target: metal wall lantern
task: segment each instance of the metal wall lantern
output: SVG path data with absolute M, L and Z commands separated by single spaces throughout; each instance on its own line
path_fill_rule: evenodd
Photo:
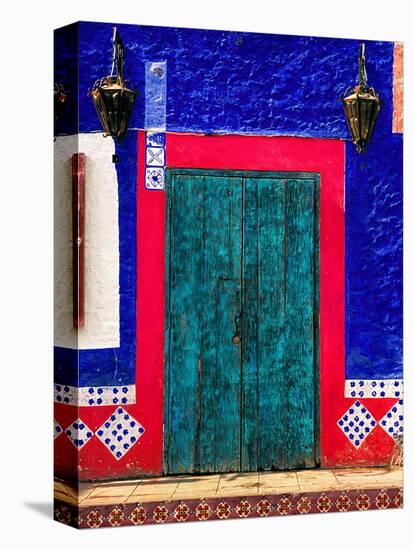
M 370 141 L 380 109 L 380 101 L 379 96 L 372 87 L 369 87 L 367 83 L 367 77 L 365 61 L 365 44 L 360 45 L 359 66 L 359 84 L 347 95 L 349 87 L 341 99 L 343 103 L 345 114 L 351 134 L 353 143 L 355 144 L 359 153 L 364 153 L 367 142 Z
M 54 85 L 54 91 L 53 89 L 54 95 L 54 132 L 56 135 L 56 126 L 58 121 L 61 116 L 63 109 L 65 103 L 67 99 L 67 93 L 61 83 L 55 82 Z
M 124 46 L 115 26 L 113 30 L 113 58 L 111 71 L 110 75 L 104 77 L 96 81 L 93 87 L 89 92 L 91 96 L 103 128 L 105 137 L 110 135 L 120 142 L 127 130 L 129 119 L 133 110 L 136 92 L 126 86 L 123 73 L 124 65 Z

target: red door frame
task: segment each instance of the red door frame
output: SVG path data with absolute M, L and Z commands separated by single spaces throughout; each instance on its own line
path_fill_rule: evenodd
M 343 141 L 284 137 L 240 136 L 208 136 L 181 134 L 167 134 L 166 149 L 168 167 L 249 170 L 316 172 L 320 174 L 320 424 L 320 454 L 322 466 L 329 463 L 329 455 L 332 450 L 329 440 L 337 418 L 334 403 L 343 401 L 344 395 L 344 158 L 344 145 Z M 148 398 L 148 372 L 153 378 L 151 396 L 152 423 L 156 424 L 156 431 L 162 434 L 163 414 L 164 312 L 164 287 L 165 193 L 144 189 L 143 172 L 140 168 L 138 172 L 138 230 L 137 401 L 144 408 L 144 403 Z M 145 135 L 141 133 L 139 137 L 139 153 L 138 166 L 142 167 Z M 162 455 L 162 441 L 157 441 L 159 461 Z
M 355 400 L 344 398 L 345 370 L 344 327 L 345 266 L 344 261 L 344 195 L 345 173 L 345 142 L 340 140 L 286 137 L 248 136 L 234 135 L 212 136 L 168 133 L 166 137 L 166 158 L 168 167 L 183 168 L 317 172 L 320 176 L 320 457 L 322 467 L 385 463 L 393 448 L 393 441 L 379 427 L 369 436 L 361 448 L 355 449 L 337 426 L 337 421 Z M 146 407 L 150 408 L 151 423 L 157 434 L 153 458 L 161 472 L 163 415 L 164 312 L 165 192 L 145 190 L 144 179 L 145 132 L 139 132 L 138 182 L 138 261 L 137 344 L 137 403 L 141 404 L 141 415 Z M 395 400 L 381 399 L 363 399 L 376 418 L 381 418 Z

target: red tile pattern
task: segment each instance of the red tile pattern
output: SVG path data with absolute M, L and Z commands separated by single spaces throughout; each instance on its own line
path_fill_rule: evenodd
M 81 529 L 86 528 L 115 527 L 126 525 L 156 524 L 192 521 L 200 521 L 258 517 L 281 516 L 314 513 L 322 513 L 373 510 L 403 507 L 403 490 L 399 488 L 383 488 L 379 489 L 362 489 L 343 491 L 336 491 L 259 496 L 234 497 L 226 498 L 190 499 L 179 501 L 106 505 L 78 508 L 58 500 L 55 501 L 55 519 L 60 522 Z

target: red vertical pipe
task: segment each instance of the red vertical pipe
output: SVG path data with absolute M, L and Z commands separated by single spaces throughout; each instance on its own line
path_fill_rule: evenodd
M 85 189 L 86 155 L 83 153 L 79 153 L 72 156 L 72 231 L 73 253 L 73 324 L 75 328 L 83 327 L 85 323 L 84 306 L 84 274 L 85 252 Z

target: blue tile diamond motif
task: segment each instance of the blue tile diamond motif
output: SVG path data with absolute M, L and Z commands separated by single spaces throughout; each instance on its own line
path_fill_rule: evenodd
M 68 437 L 74 446 L 79 450 L 84 447 L 93 436 L 93 431 L 82 421 L 79 418 L 66 428 L 65 432 Z
M 63 434 L 63 429 L 59 423 L 58 423 L 56 419 L 54 419 L 54 439 L 56 439 L 62 432 Z
M 379 423 L 382 428 L 392 437 L 396 439 L 403 434 L 404 427 L 403 426 L 404 422 L 403 401 L 401 398 L 383 417 Z
M 118 461 L 132 448 L 143 434 L 144 429 L 137 420 L 121 407 L 118 407 L 113 413 L 96 432 L 97 436 Z
M 338 421 L 337 423 L 339 427 L 355 448 L 360 448 L 364 441 L 377 425 L 376 421 L 370 412 L 360 401 L 356 401 L 345 413 Z

